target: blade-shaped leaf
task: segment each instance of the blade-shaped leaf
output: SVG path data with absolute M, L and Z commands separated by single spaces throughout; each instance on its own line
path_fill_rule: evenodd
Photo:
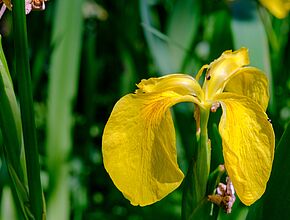
M 181 70 L 188 52 L 189 52 L 192 43 L 197 36 L 197 33 L 199 26 L 201 18 L 201 5 L 199 0 L 185 0 L 181 1 L 177 1 L 170 17 L 169 18 L 168 31 L 167 31 L 169 39 L 172 41 L 169 43 L 170 57 L 170 63 L 172 63 L 174 68 L 173 71 L 175 72 Z
M 19 165 L 20 159 L 21 148 L 22 142 L 22 133 L 20 113 L 18 105 L 16 99 L 12 82 L 3 50 L 2 48 L 2 44 L 0 41 L 0 95 L 1 93 L 0 100 L 0 124 L 5 144 L 5 150 L 7 150 L 7 154 L 9 161 L 16 170 L 17 175 L 19 175 L 21 179 L 23 179 L 23 175 L 20 164 Z
M 209 203 L 204 195 L 200 195 L 202 190 L 200 184 L 198 183 L 199 179 L 196 172 L 196 163 L 192 161 L 192 164 L 190 164 L 189 168 L 183 183 L 183 188 L 182 209 L 182 219 L 195 219 L 196 216 L 202 217 L 204 217 L 199 219 L 207 219 L 210 215 L 210 203 Z
M 184 181 L 183 201 L 182 206 L 182 218 L 185 219 L 216 219 L 218 214 L 218 207 L 212 203 L 208 201 L 207 197 L 204 196 L 202 199 L 198 200 L 200 190 L 196 181 L 198 181 L 195 173 L 191 166 Z M 223 174 L 224 174 L 225 170 L 223 166 L 218 166 L 209 176 L 207 188 L 207 194 L 211 194 L 215 192 L 216 188 L 220 181 Z
M 140 0 L 140 8 L 142 23 L 145 35 L 149 48 L 159 70 L 163 74 L 181 71 L 184 67 L 186 58 L 193 42 L 196 36 L 200 21 L 201 5 L 199 0 L 195 0 L 177 1 L 169 18 L 167 31 L 164 35 L 158 28 L 158 22 L 154 22 L 154 9 L 148 0 Z
M 73 125 L 73 101 L 76 95 L 79 76 L 79 68 L 82 37 L 83 23 L 83 17 L 81 11 L 83 0 L 72 1 L 68 0 L 57 1 L 53 26 L 52 43 L 55 46 L 51 56 L 50 74 L 48 92 L 48 105 L 47 128 L 47 140 L 46 144 L 47 164 L 50 177 L 50 186 L 51 191 L 49 197 L 47 205 L 47 215 L 48 219 L 68 219 L 70 211 L 69 199 L 70 189 L 68 185 L 69 177 L 67 166 L 67 162 L 72 146 L 72 134 L 71 130 Z M 61 194 L 61 200 L 59 196 Z
M 287 127 L 276 149 L 273 165 L 271 176 L 269 181 L 267 190 L 264 199 L 263 211 L 262 215 L 262 219 L 288 219 L 290 215 L 290 209 L 289 211 L 290 203 L 290 196 L 289 192 L 290 184 L 290 174 L 289 170 L 290 164 L 290 147 L 289 149 L 290 143 L 290 123 L 288 123 Z
M 156 31 L 152 16 L 151 15 L 151 10 L 150 5 L 147 0 L 140 0 L 140 11 L 141 19 L 143 24 L 145 37 L 147 41 L 148 45 L 149 48 L 158 68 L 162 75 L 163 74 L 171 72 L 172 67 L 170 63 L 169 62 L 169 52 L 168 43 L 162 38 L 156 34 Z M 157 29 L 157 33 L 159 32 Z
M 4 53 L 2 48 L 1 37 L 0 38 L 0 104 L 0 126 L 2 133 L 3 137 L 4 145 L 3 145 L 5 158 L 7 165 L 8 170 L 13 184 L 13 188 L 12 188 L 17 196 L 17 199 L 23 215 L 27 219 L 31 218 L 31 214 L 27 206 L 29 200 L 24 176 L 26 175 L 21 166 L 25 164 L 24 161 L 23 154 L 21 154 L 22 140 L 22 129 L 21 122 L 20 113 L 8 67 Z
M 2 192 L 1 205 L 0 219 L 17 219 L 17 213 L 15 205 L 13 199 L 12 193 L 9 187 L 4 187 Z

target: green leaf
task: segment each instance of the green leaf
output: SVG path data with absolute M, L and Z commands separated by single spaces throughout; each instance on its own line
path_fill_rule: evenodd
M 13 199 L 12 193 L 9 187 L 8 188 L 7 186 L 3 188 L 1 201 L 1 205 L 0 218 L 1 220 L 10 219 L 17 219 L 17 213 L 15 205 Z
M 136 73 L 136 69 L 134 64 L 134 60 L 128 49 L 122 46 L 120 52 L 124 67 L 125 71 L 122 73 L 121 80 L 121 94 L 124 95 L 128 93 L 134 89 L 133 87 L 134 83 L 135 82 L 137 81 L 135 73 Z
M 169 44 L 170 60 L 169 62 L 173 65 L 173 71 L 182 71 L 185 59 L 189 53 L 192 44 L 197 37 L 199 25 L 201 20 L 201 5 L 199 0 L 184 0 L 182 1 L 177 1 L 174 7 L 171 16 L 169 17 L 168 32 L 167 30 L 168 36 L 171 41 Z
M 262 219 L 288 219 L 290 215 L 290 195 L 289 191 L 290 187 L 290 174 L 289 170 L 290 164 L 290 147 L 289 149 L 290 143 L 290 124 L 289 122 L 284 132 L 276 149 L 273 165 L 271 176 L 268 185 L 264 198 L 263 211 L 262 215 Z
M 33 214 L 35 219 L 38 220 L 42 219 L 45 209 L 43 202 L 43 194 L 41 185 L 40 174 L 39 155 L 36 134 L 36 130 L 34 112 L 34 106 L 32 94 L 32 90 L 29 59 L 28 54 L 28 45 L 26 21 L 25 6 L 25 2 L 21 0 L 12 1 L 13 5 L 12 16 L 13 14 L 13 35 L 14 47 L 15 67 L 17 75 L 17 80 L 19 92 L 18 96 L 20 105 L 24 146 L 26 162 L 29 193 L 30 209 Z
M 152 55 L 161 74 L 170 73 L 172 68 L 170 63 L 169 62 L 169 50 L 167 41 L 165 41 L 163 37 L 162 39 L 163 34 L 159 34 L 159 31 L 155 29 L 156 24 L 154 24 L 153 19 L 151 13 L 152 13 L 150 5 L 147 0 L 140 0 L 140 13 L 143 26 L 144 30 L 145 37 Z
M 198 109 L 195 114 L 199 116 L 195 117 L 200 119 L 200 132 L 196 135 L 198 144 L 196 155 L 196 160 L 191 162 L 193 163 L 189 167 L 188 172 L 185 177 L 183 193 L 182 208 L 182 215 L 184 219 L 188 219 L 201 205 L 204 199 L 206 199 L 206 193 L 208 180 L 210 169 L 210 159 L 211 155 L 210 144 L 208 137 L 207 127 L 209 116 L 209 111 L 202 109 Z M 205 213 L 209 213 L 207 215 L 211 212 L 206 210 Z
M 26 189 L 26 187 L 23 183 L 18 177 L 13 167 L 9 164 L 8 163 L 7 168 L 10 174 L 13 185 L 15 187 L 15 191 L 19 200 L 20 200 L 20 206 L 23 213 L 25 217 L 25 219 L 35 219 L 33 215 L 30 210 L 29 200 L 28 193 Z
M 198 196 L 201 196 L 197 193 L 201 190 L 198 188 L 198 184 L 196 184 L 197 178 L 195 174 L 191 168 L 189 171 L 184 182 L 184 187 L 182 208 L 182 219 L 216 219 L 218 212 L 218 207 L 212 203 L 208 202 L 207 197 L 204 197 L 200 200 L 198 200 Z M 221 179 L 221 178 L 225 171 L 224 167 L 219 166 L 209 175 L 207 190 L 207 194 L 211 194 L 214 193 L 217 186 Z
M 8 170 L 13 184 L 12 189 L 15 193 L 17 195 L 17 199 L 23 215 L 25 219 L 33 218 L 27 206 L 29 203 L 28 193 L 26 189 L 25 172 L 22 168 L 25 164 L 23 154 L 21 154 L 22 142 L 22 129 L 21 122 L 20 113 L 15 94 L 8 67 L 4 53 L 2 47 L 1 36 L 0 38 L 0 104 L 0 125 L 3 137 L 4 143 L 3 148 Z
M 211 215 L 211 203 L 207 201 L 207 198 L 203 198 L 205 199 L 201 200 L 199 204 L 187 218 L 183 218 L 183 219 L 194 220 L 198 219 L 207 220 L 216 219 L 216 217 L 215 215 Z
M 269 110 L 271 113 L 275 113 L 274 94 L 274 85 L 272 80 L 271 65 L 268 40 L 266 32 L 262 21 L 258 13 L 257 7 L 257 3 L 253 1 L 249 0 L 245 0 L 243 1 L 234 1 L 231 3 L 232 19 L 231 25 L 234 44 L 235 49 L 238 49 L 242 47 L 245 47 L 249 49 L 250 62 L 252 66 L 256 66 L 265 72 L 269 80 L 270 86 L 270 97 Z
M 72 147 L 72 138 L 73 116 L 73 102 L 76 97 L 79 79 L 79 68 L 81 56 L 81 50 L 83 23 L 82 6 L 83 0 L 69 1 L 71 0 L 58 0 L 56 4 L 53 26 L 52 39 L 52 45 L 54 45 L 54 49 L 51 55 L 51 60 L 49 77 L 48 96 L 47 134 L 46 150 L 47 156 L 47 166 L 50 178 L 50 194 L 48 195 L 47 214 L 48 219 L 69 219 L 70 213 L 70 197 L 68 160 Z
M 22 131 L 20 113 L 10 75 L 4 53 L 2 47 L 2 42 L 0 42 L 0 95 L 1 93 L 0 100 L 0 124 L 5 144 L 5 149 L 7 152 L 8 159 L 10 164 L 15 168 L 17 175 L 19 175 L 22 180 L 23 178 L 23 172 L 19 163 L 22 143 Z
M 222 142 L 218 129 L 218 123 L 221 113 L 220 115 L 220 111 L 218 111 L 218 116 L 217 118 L 217 113 L 211 115 L 215 117 L 210 117 L 210 125 L 213 124 L 211 125 L 213 126 L 209 126 L 209 137 L 211 141 L 211 164 L 211 171 L 215 169 L 216 169 L 217 166 L 224 164 L 224 162 L 222 150 Z M 215 120 L 214 121 L 212 124 L 211 121 Z
M 182 219 L 208 219 L 210 216 L 210 204 L 205 196 L 201 194 L 202 189 L 200 188 L 200 184 L 198 183 L 199 179 L 199 178 L 196 173 L 196 163 L 192 161 L 192 164 L 190 164 L 189 168 L 183 183 L 183 187 L 182 208 Z
M 232 47 L 233 44 L 231 34 L 231 17 L 227 10 L 218 10 L 209 14 L 204 20 L 205 23 L 204 28 L 204 36 L 205 40 L 204 43 L 208 42 L 210 48 L 208 56 L 205 56 L 207 62 L 210 62 L 220 56 L 220 55 L 223 51 L 227 50 Z M 202 53 L 205 55 L 201 56 L 207 55 L 206 50 Z M 214 46 L 217 45 L 219 46 Z
M 140 0 L 140 7 L 142 23 L 145 35 L 149 48 L 159 70 L 163 75 L 169 73 L 182 71 L 184 67 L 186 59 L 189 53 L 192 44 L 197 36 L 197 32 L 199 27 L 201 14 L 200 4 L 199 0 L 194 0 L 177 1 L 171 15 L 169 16 L 167 32 L 165 34 L 160 32 L 157 21 L 154 18 L 154 9 L 148 0 Z

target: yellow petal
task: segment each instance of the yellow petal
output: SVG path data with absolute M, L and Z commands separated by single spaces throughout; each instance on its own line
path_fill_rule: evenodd
M 157 78 L 144 79 L 137 85 L 139 89 L 135 91 L 137 94 L 146 93 L 159 93 L 168 91 L 172 91 L 177 93 L 181 95 L 191 95 L 200 99 L 203 99 L 203 92 L 198 82 L 192 77 L 188 75 L 184 74 L 172 74 Z
M 233 75 L 227 83 L 225 87 L 225 91 L 231 92 L 246 96 L 255 101 L 262 107 L 265 112 L 268 106 L 269 98 L 268 79 L 264 73 L 258 69 L 253 67 L 244 67 L 239 70 L 234 74 Z
M 210 99 L 218 93 L 221 93 L 224 89 L 225 84 L 229 77 L 242 67 L 249 64 L 248 51 L 246 48 L 242 48 L 238 50 L 233 52 L 230 50 L 223 52 L 223 54 L 217 59 L 210 64 L 208 70 L 206 74 L 206 78 L 204 82 L 203 89 L 205 92 L 205 97 L 206 99 Z
M 139 205 L 143 206 L 151 204 L 161 199 L 178 187 L 182 181 L 184 176 L 177 164 L 177 157 L 175 143 L 175 132 L 169 107 L 179 102 L 186 101 L 192 101 L 192 96 L 182 96 L 174 92 L 168 91 L 167 92 L 148 94 L 130 94 L 123 97 L 116 103 L 104 130 L 103 137 L 102 149 L 104 164 L 106 169 L 114 183 L 127 199 L 129 199 L 133 205 Z
M 287 16 L 290 9 L 290 1 L 288 0 L 260 0 L 261 4 L 266 8 L 275 16 L 280 19 L 285 18 Z
M 232 181 L 238 196 L 245 205 L 250 205 L 262 196 L 265 190 L 268 179 L 269 179 L 272 166 L 274 151 L 274 134 L 272 126 L 262 108 L 252 100 L 246 97 L 230 93 L 224 93 L 215 97 L 220 101 L 223 111 L 219 126 L 219 131 L 222 137 L 223 151 L 226 169 Z

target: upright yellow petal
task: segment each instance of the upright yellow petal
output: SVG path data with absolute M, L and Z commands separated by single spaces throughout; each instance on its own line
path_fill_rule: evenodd
M 204 82 L 203 89 L 205 92 L 205 97 L 206 99 L 210 99 L 218 93 L 221 93 L 224 89 L 225 84 L 229 77 L 242 67 L 249 64 L 248 51 L 246 48 L 242 48 L 238 50 L 233 52 L 230 50 L 223 52 L 221 56 L 210 64 L 208 70 L 206 74 L 206 78 Z
M 280 19 L 285 18 L 287 16 L 290 9 L 290 0 L 260 0 L 261 4 L 266 8 L 275 16 Z
M 169 108 L 178 102 L 187 101 L 193 101 L 193 97 L 189 95 L 183 96 L 171 91 L 166 92 L 145 94 L 130 94 L 123 97 L 116 103 L 104 130 L 103 137 L 102 149 L 104 164 L 106 169 L 114 183 L 127 199 L 129 199 L 133 205 L 139 205 L 143 206 L 151 204 L 161 199 L 178 187 L 182 181 L 184 176 L 177 164 L 177 157 L 175 143 L 175 133 L 171 115 Z
M 226 169 L 232 181 L 238 196 L 245 205 L 250 205 L 262 196 L 265 190 L 268 179 L 269 179 L 272 166 L 274 151 L 274 134 L 272 126 L 262 108 L 257 103 L 246 97 L 230 93 L 224 93 L 217 96 L 216 99 L 220 101 L 223 111 L 219 126 L 219 131 L 222 138 L 224 160 Z
M 256 68 L 252 67 L 244 67 L 239 70 L 230 78 L 225 87 L 225 91 L 231 92 L 246 96 L 255 101 L 262 107 L 265 112 L 266 110 L 268 105 L 269 99 L 269 95 L 268 80 L 266 76 L 263 72 Z

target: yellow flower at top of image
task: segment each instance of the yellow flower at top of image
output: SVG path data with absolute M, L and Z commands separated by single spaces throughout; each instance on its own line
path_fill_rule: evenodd
M 203 65 L 196 78 L 183 74 L 173 74 L 141 81 L 137 86 L 138 88 L 134 94 L 127 94 L 116 103 L 105 127 L 102 142 L 102 150 L 104 166 L 116 186 L 133 205 L 145 206 L 160 200 L 179 186 L 185 176 L 178 166 L 176 148 L 175 131 L 170 109 L 174 105 L 181 102 L 188 102 L 195 103 L 196 109 L 209 112 L 218 103 L 222 108 L 222 114 L 219 124 L 219 131 L 222 139 L 223 153 L 226 169 L 238 196 L 245 205 L 250 205 L 260 198 L 264 192 L 271 172 L 274 153 L 274 131 L 265 112 L 269 101 L 268 86 L 268 81 L 264 73 L 258 69 L 249 66 L 248 50 L 244 47 L 236 51 L 226 51 L 217 59 L 208 65 Z M 198 81 L 199 77 L 206 69 L 206 75 L 202 87 Z
M 290 9 L 290 0 L 260 0 L 261 4 L 266 8 L 276 17 L 280 19 L 281 19 L 285 18 L 288 14 Z

